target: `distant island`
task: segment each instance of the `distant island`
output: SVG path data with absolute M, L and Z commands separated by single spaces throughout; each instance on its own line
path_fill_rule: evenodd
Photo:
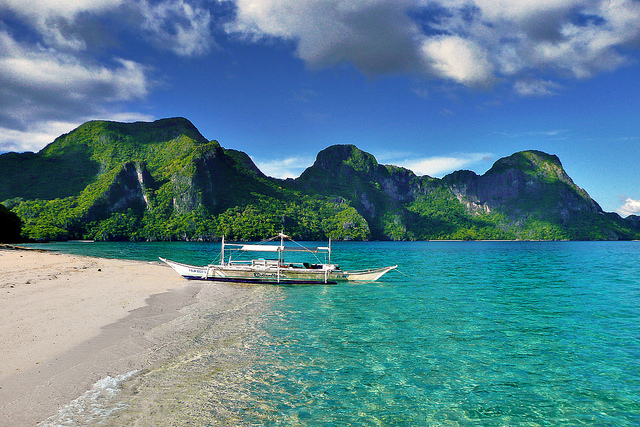
M 566 174 L 558 157 L 538 151 L 525 151 L 500 159 L 482 176 L 470 171 L 457 171 L 440 179 L 417 175 L 405 168 L 379 164 L 373 156 L 352 145 L 333 145 L 318 153 L 315 163 L 297 178 L 283 180 L 265 176 L 244 152 L 224 148 L 216 141 L 206 140 L 189 120 L 173 117 L 152 122 L 122 123 L 93 120 L 62 136 L 37 153 L 7 153 L 0 155 L 0 201 L 0 220 L 11 241 L 20 238 L 40 241 L 78 239 L 121 241 L 217 240 L 222 236 L 236 240 L 259 240 L 284 230 L 298 240 L 498 240 L 640 240 L 640 216 L 620 217 L 617 213 L 607 213 Z

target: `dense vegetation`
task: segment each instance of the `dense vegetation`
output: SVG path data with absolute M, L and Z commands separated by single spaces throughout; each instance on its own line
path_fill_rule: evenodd
M 215 240 L 224 235 L 229 239 L 246 240 L 259 240 L 267 236 L 272 236 L 283 230 L 301 240 L 322 240 L 330 237 L 334 239 L 367 240 L 372 237 L 366 220 L 352 207 L 345 202 L 334 202 L 306 197 L 301 200 L 286 201 L 267 198 L 230 208 L 215 216 L 203 206 L 191 211 L 180 213 L 160 205 L 148 210 L 137 210 L 130 208 L 125 211 L 112 213 L 104 218 L 87 222 L 81 220 L 82 215 L 76 199 L 72 198 L 49 200 L 31 200 L 13 199 L 5 202 L 25 221 L 23 233 L 31 239 L 40 240 L 87 239 L 106 240 Z
M 0 156 L 0 199 L 14 213 L 1 211 L 3 220 L 8 213 L 21 221 L 23 237 L 38 240 L 84 239 L 109 240 L 213 240 L 224 236 L 236 240 L 258 240 L 283 230 L 298 239 L 383 239 L 406 240 L 443 239 L 540 239 L 544 240 L 583 239 L 640 239 L 640 221 L 624 220 L 617 215 L 604 213 L 595 202 L 566 175 L 557 157 L 534 151 L 522 152 L 500 160 L 485 174 L 480 176 L 468 171 L 455 172 L 442 179 L 419 177 L 406 169 L 378 164 L 374 157 L 351 145 L 332 146 L 319 153 L 315 163 L 296 180 L 279 180 L 263 175 L 245 153 L 222 148 L 218 142 L 206 140 L 188 120 L 177 118 L 148 123 L 88 122 L 72 132 L 58 138 L 38 153 L 8 153 Z

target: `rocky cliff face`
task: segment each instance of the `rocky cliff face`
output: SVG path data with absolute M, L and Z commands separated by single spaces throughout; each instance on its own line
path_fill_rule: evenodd
M 143 163 L 137 162 L 127 162 L 119 169 L 100 192 L 94 201 L 90 204 L 83 217 L 86 221 L 93 221 L 106 218 L 115 212 L 126 212 L 129 208 L 138 211 L 142 211 L 150 208 L 149 192 L 153 185 L 153 179 Z
M 295 180 L 302 188 L 311 191 L 334 192 L 344 192 L 364 190 L 364 186 L 377 182 L 381 167 L 372 155 L 363 151 L 352 145 L 334 145 L 318 153 L 314 164 L 303 172 L 299 178 Z
M 566 222 L 577 213 L 585 213 L 597 214 L 602 212 L 600 206 L 582 189 L 577 186 L 565 172 L 558 158 L 538 151 L 526 151 L 498 160 L 488 172 L 481 176 L 469 171 L 456 172 L 443 178 L 442 183 L 447 186 L 466 207 L 469 212 L 482 212 L 489 213 L 496 210 L 506 213 L 515 220 L 524 216 L 534 216 Z
M 246 201 L 252 190 L 259 191 L 262 186 L 261 178 L 266 179 L 265 177 L 246 154 L 224 149 L 218 145 L 216 145 L 203 152 L 194 159 L 193 164 L 194 170 L 190 175 L 190 184 L 184 189 L 191 192 L 189 199 L 193 202 L 189 205 L 179 205 L 182 212 L 195 210 L 201 204 L 214 213 L 219 213 L 235 205 L 242 200 Z
M 385 218 L 397 216 L 402 204 L 412 199 L 415 189 L 417 178 L 414 173 L 404 168 L 380 165 L 374 156 L 359 149 L 353 145 L 334 145 L 320 152 L 313 165 L 303 172 L 299 178 L 294 181 L 294 186 L 308 192 L 316 193 L 328 197 L 339 197 L 346 200 L 367 220 L 373 236 L 377 238 L 385 238 L 384 225 Z

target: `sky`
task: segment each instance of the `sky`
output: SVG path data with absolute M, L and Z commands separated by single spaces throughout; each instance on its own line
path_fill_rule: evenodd
M 206 138 L 248 154 L 265 174 L 279 178 L 296 177 L 314 161 L 317 152 L 333 144 L 353 144 L 375 156 L 380 163 L 404 166 L 419 175 L 439 177 L 463 168 L 483 175 L 496 160 L 522 150 L 536 149 L 558 156 L 569 176 L 608 212 L 640 214 L 640 0 L 0 0 L 0 152 L 36 151 L 88 120 L 147 121 L 169 117 L 189 118 Z

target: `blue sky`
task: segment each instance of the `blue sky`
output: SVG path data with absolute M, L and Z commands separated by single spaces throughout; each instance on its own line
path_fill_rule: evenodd
M 461 168 L 484 174 L 495 160 L 521 150 L 535 149 L 558 155 L 571 178 L 609 212 L 640 215 L 640 1 L 636 0 L 122 0 L 0 0 L 0 151 L 36 151 L 89 119 L 132 121 L 181 116 L 190 119 L 206 138 L 248 153 L 267 175 L 293 178 L 313 163 L 316 153 L 329 145 L 351 143 L 375 155 L 379 162 L 404 166 L 418 174 L 439 177 Z

